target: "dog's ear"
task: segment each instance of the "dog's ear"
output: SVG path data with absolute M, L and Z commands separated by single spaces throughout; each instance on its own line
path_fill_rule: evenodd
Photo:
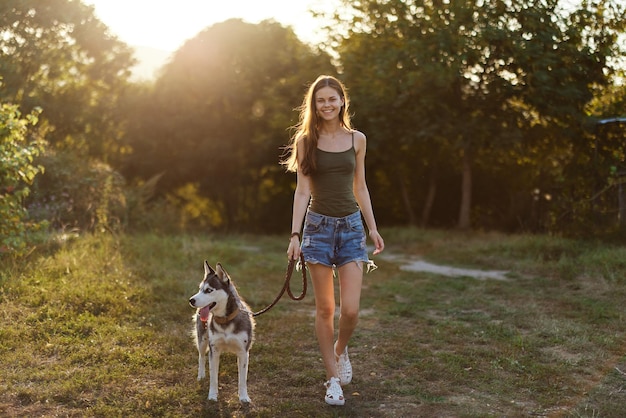
M 204 264 L 205 275 L 208 275 L 215 274 L 215 272 L 211 267 L 205 259 Z
M 230 282 L 230 278 L 228 274 L 225 269 L 224 269 L 220 263 L 216 263 L 217 276 L 219 277 L 221 281 L 227 284 Z

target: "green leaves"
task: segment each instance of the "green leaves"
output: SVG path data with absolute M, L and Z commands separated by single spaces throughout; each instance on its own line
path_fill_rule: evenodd
M 32 184 L 36 175 L 43 171 L 43 166 L 33 165 L 33 158 L 43 151 L 44 143 L 35 139 L 28 139 L 29 133 L 29 126 L 36 125 L 39 112 L 35 111 L 23 118 L 15 105 L 5 105 L 0 106 L 0 254 L 8 252 L 19 254 L 25 249 L 28 241 L 28 233 L 40 229 L 45 223 L 29 222 L 28 214 L 23 202 L 30 192 L 28 185 Z
M 469 227 L 468 209 L 492 203 L 469 200 L 472 189 L 487 188 L 486 200 L 492 200 L 491 194 L 523 193 L 530 197 L 532 188 L 551 189 L 565 176 L 570 187 L 580 183 L 581 178 L 564 174 L 565 166 L 578 164 L 576 155 L 592 154 L 579 127 L 585 116 L 584 108 L 593 96 L 593 86 L 607 85 L 611 57 L 620 57 L 615 36 L 624 30 L 624 8 L 615 1 L 590 1 L 573 10 L 563 11 L 558 0 L 473 1 L 366 0 L 343 3 L 352 10 L 354 25 L 349 25 L 338 50 L 347 82 L 351 89 L 357 125 L 368 133 L 370 147 L 377 151 L 367 156 L 382 182 L 373 184 L 373 194 L 386 194 L 380 211 L 384 215 L 395 213 L 393 221 L 405 222 L 413 217 L 414 208 L 428 204 L 432 188 L 423 187 L 434 166 L 449 177 L 435 179 L 435 184 L 449 182 L 451 176 L 464 178 L 461 204 L 464 215 L 458 226 Z M 452 191 L 441 197 L 442 212 L 459 199 Z M 489 182 L 471 186 L 468 177 L 477 172 Z M 395 185 L 410 191 L 402 194 L 385 192 Z M 498 191 L 492 190 L 494 181 L 502 185 Z M 544 134 L 538 138 L 538 125 L 543 126 Z M 472 159 L 463 166 L 461 156 Z M 532 162 L 523 166 L 516 162 L 522 160 Z M 399 173 L 398 179 L 391 178 L 390 173 Z M 572 144 L 582 146 L 574 152 Z M 558 170 L 552 165 L 559 160 Z M 506 213 L 516 208 L 503 208 Z
M 43 109 L 41 116 L 51 128 L 47 137 L 51 145 L 78 148 L 83 152 L 106 158 L 116 149 L 115 145 L 120 137 L 120 119 L 117 113 L 117 103 L 129 76 L 129 69 L 133 62 L 130 49 L 125 45 L 110 35 L 105 25 L 96 18 L 92 8 L 78 1 L 60 0 L 39 1 L 35 0 L 7 0 L 0 3 L 0 69 L 4 82 L 0 87 L 0 102 L 16 103 L 26 113 L 38 106 Z

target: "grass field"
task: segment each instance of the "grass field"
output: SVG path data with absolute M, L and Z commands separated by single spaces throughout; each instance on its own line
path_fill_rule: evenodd
M 236 361 L 233 355 L 222 356 L 219 402 L 207 402 L 208 382 L 196 382 L 197 356 L 190 337 L 192 309 L 186 304 L 202 277 L 202 261 L 221 262 L 235 280 L 240 293 L 256 311 L 270 303 L 281 287 L 286 265 L 287 237 L 171 235 L 143 235 L 59 237 L 47 248 L 39 249 L 20 262 L 2 260 L 0 267 L 0 416 L 213 417 L 623 417 L 626 406 L 626 247 L 541 236 L 519 236 L 410 229 L 385 229 L 386 254 L 458 267 L 507 271 L 507 280 L 486 280 L 403 270 L 400 262 L 381 257 L 376 260 L 379 268 L 365 276 L 360 324 L 349 349 L 355 376 L 352 384 L 345 387 L 346 407 L 328 407 L 324 402 L 324 374 L 313 330 L 314 301 L 312 292 L 300 303 L 285 298 L 274 309 L 257 318 L 257 336 L 251 352 L 249 379 L 250 406 L 238 402 Z M 298 294 L 301 286 L 296 276 L 293 290 Z

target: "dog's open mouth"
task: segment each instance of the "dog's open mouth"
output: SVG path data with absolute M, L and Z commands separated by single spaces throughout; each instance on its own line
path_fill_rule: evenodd
M 200 315 L 200 319 L 203 321 L 207 321 L 209 316 L 210 310 L 217 304 L 214 302 L 200 309 L 199 313 Z

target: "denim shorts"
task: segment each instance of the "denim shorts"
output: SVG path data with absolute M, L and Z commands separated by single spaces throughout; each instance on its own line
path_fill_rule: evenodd
M 307 263 L 320 264 L 331 267 L 339 267 L 352 262 L 369 262 L 366 245 L 366 236 L 360 211 L 341 218 L 325 216 L 308 210 L 305 218 L 301 250 Z

